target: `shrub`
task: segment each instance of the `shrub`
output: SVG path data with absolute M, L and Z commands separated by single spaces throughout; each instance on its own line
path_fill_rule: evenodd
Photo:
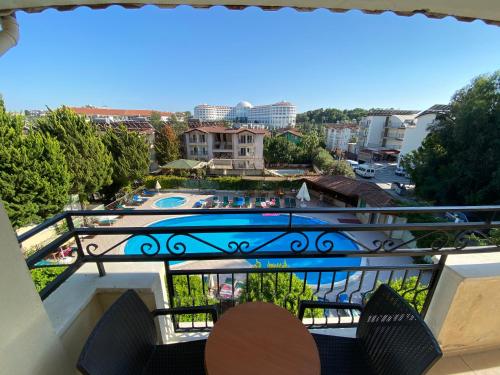
M 170 175 L 163 176 L 149 176 L 145 178 L 144 183 L 147 189 L 154 189 L 157 181 L 158 181 L 163 189 L 170 189 L 184 187 L 184 185 L 188 179 L 186 177 L 182 177 Z
M 417 276 L 413 276 L 406 279 L 403 284 L 403 279 L 396 279 L 390 282 L 388 285 L 406 300 L 417 312 L 421 313 L 429 290 L 424 289 L 428 286 L 417 284 L 418 278 Z M 381 285 L 383 282 L 377 282 L 377 286 Z M 371 294 L 366 296 L 368 299 L 371 295 Z
M 291 273 L 291 284 L 290 281 L 290 274 L 281 272 L 277 274 L 272 273 L 272 268 L 287 268 L 286 262 L 283 264 L 268 264 L 268 268 L 271 269 L 269 273 L 260 274 L 254 273 L 248 275 L 248 282 L 243 289 L 243 292 L 240 298 L 240 302 L 260 301 L 269 302 L 284 307 L 296 317 L 298 313 L 298 308 L 300 300 L 317 300 L 313 294 L 313 290 L 308 286 L 300 279 L 295 274 Z M 304 317 L 323 317 L 323 309 L 306 309 Z M 254 267 L 259 268 L 262 266 L 258 261 Z
M 65 266 L 57 266 L 51 267 L 38 268 L 30 270 L 32 278 L 34 282 L 37 291 L 39 292 L 42 290 L 59 275 L 68 267 Z
M 301 184 L 301 180 L 270 181 L 244 179 L 240 177 L 210 177 L 203 179 L 192 179 L 171 175 L 163 175 L 159 176 L 149 176 L 145 178 L 144 183 L 147 189 L 154 189 L 157 180 L 164 189 L 186 188 L 191 189 L 233 190 L 249 191 L 254 190 L 273 190 L 299 188 Z
M 182 275 L 172 276 L 174 291 L 174 307 L 204 306 L 218 303 L 216 299 L 209 297 L 208 282 L 203 285 L 201 277 L 196 275 L 189 275 L 189 287 L 188 284 L 188 276 Z M 205 319 L 211 320 L 211 316 L 204 314 L 186 314 L 177 316 L 178 321 L 182 322 L 201 321 L 205 321 Z

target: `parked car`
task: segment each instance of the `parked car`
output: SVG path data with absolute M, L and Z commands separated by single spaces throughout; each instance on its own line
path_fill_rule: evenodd
M 347 159 L 346 161 L 349 163 L 353 170 L 356 170 L 359 166 L 359 162 L 352 160 Z
M 367 178 L 371 178 L 375 176 L 375 171 L 374 167 L 370 165 L 362 164 L 363 165 L 359 165 L 357 169 L 356 167 L 355 173 L 362 177 Z

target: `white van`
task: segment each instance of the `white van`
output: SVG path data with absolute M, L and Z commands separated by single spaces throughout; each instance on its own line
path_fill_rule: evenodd
M 346 161 L 349 163 L 353 170 L 356 170 L 358 168 L 359 164 L 357 161 L 347 159 Z
M 367 178 L 371 178 L 375 176 L 375 169 L 370 165 L 360 164 L 355 171 L 355 173 L 362 177 Z

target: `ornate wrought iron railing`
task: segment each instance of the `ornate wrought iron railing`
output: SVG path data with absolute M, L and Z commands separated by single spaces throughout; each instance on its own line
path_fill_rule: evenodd
M 227 307 L 243 301 L 259 299 L 272 301 L 295 312 L 300 301 L 308 299 L 358 302 L 362 304 L 378 284 L 388 282 L 425 315 L 448 255 L 493 252 L 500 250 L 495 234 L 500 222 L 495 220 L 500 206 L 474 207 L 337 208 L 277 209 L 200 209 L 89 211 L 74 211 L 61 213 L 18 237 L 21 245 L 46 230 L 63 223 L 65 227 L 52 241 L 25 259 L 30 270 L 59 267 L 62 271 L 39 292 L 43 300 L 85 263 L 95 263 L 101 276 L 105 275 L 105 262 L 132 262 L 163 261 L 166 268 L 170 306 L 196 305 L 218 303 L 222 311 Z M 143 226 L 155 221 L 187 215 L 204 215 L 209 219 L 219 214 L 232 215 L 247 214 L 256 215 L 258 223 L 253 225 L 175 226 Z M 196 269 L 196 263 L 188 269 L 181 269 L 172 263 L 189 260 L 224 260 L 228 259 L 258 260 L 282 264 L 274 268 L 261 267 Z M 333 311 L 321 312 L 313 310 L 305 315 L 304 322 L 312 327 L 351 326 L 356 323 L 356 314 L 352 311 Z M 358 266 L 304 267 L 283 267 L 283 259 L 327 259 L 358 258 L 362 260 Z M 208 329 L 210 323 L 200 324 L 198 317 L 188 321 L 175 322 L 178 330 Z M 243 233 L 259 233 L 251 240 L 236 237 L 225 242 L 217 238 L 218 233 Z M 469 222 L 447 222 L 445 216 L 457 212 L 468 215 Z M 124 246 L 136 237 L 140 239 L 133 251 L 125 253 Z M 318 218 L 322 221 L 305 224 L 299 219 L 304 216 Z M 421 264 L 412 260 L 434 257 L 430 264 Z M 349 240 L 357 249 L 343 247 L 343 239 Z M 269 223 L 268 216 L 280 216 L 277 224 Z M 184 289 L 175 288 L 180 283 L 186 284 Z M 196 280 L 197 290 L 191 280 Z

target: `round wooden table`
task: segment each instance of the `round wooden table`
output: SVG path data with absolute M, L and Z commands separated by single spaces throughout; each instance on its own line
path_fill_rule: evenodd
M 213 328 L 207 340 L 205 351 L 205 367 L 208 375 L 264 375 L 268 374 L 277 375 L 319 375 L 321 369 L 319 355 L 314 339 L 302 323 L 285 309 L 270 303 L 258 302 L 252 302 L 239 305 L 226 311 Z

